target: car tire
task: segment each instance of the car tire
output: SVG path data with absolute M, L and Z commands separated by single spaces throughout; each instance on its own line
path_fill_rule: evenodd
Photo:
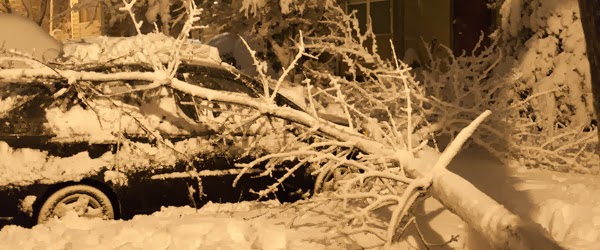
M 42 224 L 55 217 L 63 217 L 68 211 L 75 211 L 80 217 L 99 218 L 107 220 L 115 218 L 115 214 L 114 207 L 108 196 L 100 190 L 94 187 L 87 185 L 72 185 L 60 189 L 49 196 L 40 208 L 37 219 L 37 224 Z

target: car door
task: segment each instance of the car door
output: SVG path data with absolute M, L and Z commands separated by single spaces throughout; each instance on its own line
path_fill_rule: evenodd
M 177 110 L 172 109 L 176 104 L 172 93 L 165 89 L 158 89 L 159 93 L 132 92 L 113 99 L 130 107 L 123 116 L 137 117 L 134 121 L 139 121 L 145 125 L 132 126 L 124 130 L 123 137 L 127 140 L 118 149 L 119 164 L 112 169 L 116 174 L 126 177 L 121 184 L 117 183 L 114 187 L 120 198 L 121 207 L 124 218 L 129 218 L 137 214 L 148 214 L 159 210 L 164 206 L 188 206 L 196 207 L 200 205 L 198 195 L 200 188 L 195 173 L 195 165 L 201 164 L 202 155 L 196 154 L 187 141 L 194 140 L 200 141 L 211 136 L 211 131 L 181 117 Z M 118 90 L 123 84 L 110 86 L 113 92 L 129 92 L 128 89 Z M 157 139 L 153 133 L 161 134 Z M 126 117 L 122 120 L 131 120 Z
M 129 218 L 136 214 L 148 214 L 160 210 L 161 207 L 174 206 L 183 206 L 200 207 L 200 197 L 198 197 L 199 183 L 193 174 L 194 173 L 189 166 L 199 163 L 188 163 L 183 161 L 171 166 L 151 166 L 128 174 L 126 186 L 118 189 L 121 197 L 121 206 L 125 218 Z

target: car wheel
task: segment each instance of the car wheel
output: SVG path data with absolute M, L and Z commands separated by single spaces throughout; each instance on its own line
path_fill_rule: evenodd
M 354 169 L 346 167 L 341 166 L 331 170 L 323 171 L 317 176 L 313 190 L 313 194 L 318 194 L 327 191 L 331 191 L 335 190 L 337 182 L 346 178 L 351 174 L 356 172 Z
M 80 217 L 111 219 L 115 219 L 115 214 L 113 206 L 108 196 L 98 189 L 87 185 L 73 185 L 62 188 L 54 193 L 44 202 L 39 211 L 37 220 L 38 224 L 44 223 L 51 219 L 56 217 L 60 218 L 66 215 L 68 212 L 73 211 Z

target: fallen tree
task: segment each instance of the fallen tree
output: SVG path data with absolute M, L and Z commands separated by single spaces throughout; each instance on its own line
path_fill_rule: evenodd
M 269 166 L 292 159 L 311 164 L 315 174 L 320 176 L 345 168 L 351 173 L 335 182 L 336 190 L 327 199 L 341 200 L 343 205 L 339 210 L 339 214 L 344 214 L 343 219 L 338 225 L 345 234 L 370 233 L 380 237 L 384 247 L 389 248 L 410 222 L 412 217 L 410 210 L 416 200 L 430 196 L 438 200 L 488 240 L 493 247 L 513 249 L 558 249 L 562 248 L 540 226 L 520 218 L 506 209 L 462 178 L 446 169 L 463 144 L 491 112 L 485 111 L 457 135 L 441 155 L 428 145 L 429 139 L 418 135 L 414 132 L 429 125 L 422 115 L 423 100 L 414 98 L 421 90 L 410 74 L 408 66 L 397 60 L 389 66 L 376 57 L 376 49 L 368 54 L 362 45 L 373 32 L 368 31 L 348 53 L 355 55 L 344 58 L 350 62 L 358 62 L 360 57 L 373 59 L 364 61 L 381 63 L 374 70 L 357 63 L 350 63 L 361 71 L 375 74 L 372 82 L 362 84 L 356 81 L 357 70 L 350 80 L 332 75 L 322 74 L 316 75 L 322 83 L 306 81 L 308 105 L 305 110 L 277 105 L 272 99 L 285 81 L 285 73 L 277 80 L 269 79 L 264 72 L 264 64 L 256 60 L 257 69 L 264 91 L 258 98 L 239 93 L 219 91 L 189 83 L 176 76 L 182 61 L 179 49 L 187 41 L 186 35 L 192 28 L 199 11 L 191 1 L 189 8 L 190 15 L 179 38 L 165 66 L 159 59 L 152 60 L 152 71 L 112 72 L 93 72 L 94 65 L 108 63 L 98 61 L 83 68 L 71 69 L 72 65 L 60 65 L 52 67 L 38 63 L 24 56 L 8 57 L 2 59 L 28 61 L 33 67 L 29 69 L 0 69 L 0 82 L 20 82 L 65 83 L 80 89 L 82 83 L 92 83 L 99 86 L 108 82 L 137 82 L 136 87 L 130 91 L 147 91 L 166 88 L 188 94 L 202 100 L 245 107 L 253 110 L 261 117 L 282 119 L 290 122 L 302 131 L 298 138 L 312 138 L 306 147 L 294 148 L 283 148 L 278 152 L 265 155 L 248 164 L 241 164 L 242 174 L 262 162 Z M 339 105 L 341 114 L 348 119 L 349 127 L 338 125 L 319 117 L 317 109 L 326 105 Z M 314 40 L 310 45 L 304 45 L 304 37 L 299 37 L 297 57 L 282 72 L 289 72 L 301 57 L 314 58 L 318 56 L 306 50 L 323 52 L 325 47 L 318 47 Z M 384 208 L 392 212 L 390 217 L 382 220 L 372 215 L 373 211 Z M 277 189 L 282 180 L 278 180 L 273 186 L 257 192 L 262 196 Z M 124 11 L 129 11 L 134 2 L 125 4 Z M 357 25 L 349 18 L 343 25 Z M 291 176 L 297 168 L 291 168 L 285 178 Z M 365 97 L 366 103 L 357 101 L 358 97 Z M 142 52 L 151 55 L 155 52 L 149 49 Z M 351 35 L 345 38 L 350 42 L 354 41 Z M 254 122 L 252 118 L 241 124 Z M 269 174 L 268 166 L 263 174 Z M 400 120 L 401 115 L 407 119 Z
M 100 81 L 104 79 L 127 81 L 133 79 L 157 83 L 203 99 L 219 102 L 228 103 L 250 107 L 259 111 L 262 115 L 278 117 L 313 129 L 329 137 L 341 142 L 347 142 L 366 154 L 384 158 L 394 161 L 403 166 L 405 171 L 414 179 L 402 178 L 398 176 L 389 179 L 399 178 L 412 184 L 412 202 L 402 206 L 411 205 L 419 195 L 427 193 L 430 186 L 431 195 L 464 220 L 472 227 L 482 234 L 494 245 L 500 247 L 506 246 L 510 249 L 528 249 L 532 248 L 555 249 L 559 247 L 547 234 L 541 227 L 525 222 L 480 191 L 465 180 L 445 168 L 456 154 L 464 142 L 490 112 L 485 112 L 469 127 L 462 132 L 441 155 L 431 171 L 426 168 L 431 164 L 430 160 L 413 157 L 407 149 L 395 150 L 386 145 L 370 138 L 314 116 L 304 112 L 287 107 L 283 107 L 241 94 L 233 93 L 226 93 L 193 85 L 174 78 L 162 78 L 162 74 L 137 72 L 130 72 L 136 76 L 131 78 L 128 73 L 121 76 L 117 73 L 109 74 L 71 71 L 57 71 L 51 75 L 40 75 L 37 70 L 21 70 L 18 75 L 9 70 L 1 70 L 0 75 L 1 82 L 10 82 L 17 79 L 53 79 L 57 81 L 73 79 Z M 398 225 L 392 225 L 393 229 L 388 236 L 390 241 Z M 367 170 L 364 174 L 370 174 Z

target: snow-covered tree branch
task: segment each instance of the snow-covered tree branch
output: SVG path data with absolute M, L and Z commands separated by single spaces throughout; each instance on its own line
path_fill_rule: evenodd
M 72 98 L 77 102 L 92 103 L 92 96 L 105 100 L 108 106 L 119 112 L 118 129 L 111 135 L 117 137 L 124 153 L 137 144 L 123 140 L 123 122 L 129 119 L 149 135 L 177 154 L 186 154 L 188 149 L 162 139 L 165 123 L 154 127 L 141 115 L 133 114 L 143 109 L 120 101 L 136 93 L 141 106 L 161 98 L 183 98 L 195 108 L 202 106 L 215 111 L 215 107 L 232 106 L 239 107 L 244 117 L 226 116 L 224 125 L 213 129 L 222 129 L 224 138 L 235 133 L 270 139 L 267 132 L 279 129 L 284 131 L 285 144 L 260 153 L 253 161 L 237 164 L 240 169 L 239 177 L 250 172 L 271 175 L 274 168 L 284 162 L 294 162 L 287 172 L 264 190 L 255 190 L 261 197 L 283 188 L 282 183 L 308 165 L 316 180 L 315 190 L 324 193 L 316 198 L 341 200 L 343 205 L 333 212 L 344 218 L 337 225 L 344 234 L 369 233 L 380 237 L 382 246 L 389 248 L 412 220 L 411 208 L 417 200 L 431 196 L 452 210 L 496 247 L 559 249 L 558 245 L 545 232 L 507 210 L 462 178 L 445 168 L 478 128 L 498 134 L 505 133 L 483 122 L 487 118 L 496 115 L 511 117 L 500 108 L 491 112 L 486 108 L 499 86 L 494 84 L 480 85 L 486 76 L 476 74 L 481 71 L 486 73 L 497 64 L 495 50 L 491 49 L 482 59 L 468 75 L 443 72 L 438 75 L 424 75 L 425 86 L 415 79 L 409 66 L 394 57 L 390 62 L 378 56 L 372 28 L 361 31 L 353 13 L 347 16 L 340 7 L 330 7 L 331 11 L 318 20 L 329 32 L 322 33 L 298 32 L 300 40 L 290 41 L 297 44 L 296 50 L 285 52 L 290 56 L 279 78 L 273 80 L 268 77 L 260 59 L 254 58 L 263 91 L 248 93 L 220 90 L 201 85 L 182 69 L 189 63 L 212 63 L 238 74 L 234 69 L 207 61 L 211 57 L 201 58 L 187 38 L 202 12 L 191 0 L 186 6 L 187 14 L 180 36 L 175 39 L 156 34 L 142 35 L 138 27 L 139 36 L 128 40 L 131 44 L 146 39 L 166 40 L 161 46 L 147 42 L 142 49 L 127 48 L 132 53 L 105 55 L 112 53 L 104 48 L 94 47 L 99 54 L 68 52 L 62 62 L 41 67 L 0 69 L 0 83 L 15 82 L 26 84 L 58 85 L 64 89 L 55 92 L 54 98 Z M 305 73 L 303 104 L 281 104 L 276 101 L 278 93 L 284 95 L 284 83 L 296 66 Z M 318 60 L 339 57 L 348 69 L 348 75 L 341 76 L 321 69 L 324 64 Z M 447 131 L 456 136 L 442 154 L 429 145 L 436 143 L 433 133 Z M 178 109 L 164 115 L 183 124 L 190 131 L 201 128 L 200 122 L 177 116 L 183 111 Z M 243 10 L 249 15 L 258 12 L 262 1 L 246 1 Z M 139 24 L 132 9 L 136 1 L 124 1 L 123 9 Z M 453 72 L 468 68 L 457 57 L 445 66 L 456 67 Z M 328 110 L 341 115 L 345 122 L 336 122 L 324 115 Z M 389 217 L 379 218 L 372 213 L 381 209 L 390 210 Z M 252 140 L 248 140 L 249 147 L 242 149 L 248 154 L 257 148 Z M 507 109 L 520 104 L 507 103 L 499 106 Z M 453 84 L 468 78 L 464 85 Z M 464 103 L 470 97 L 474 104 Z M 111 87 L 120 91 L 105 91 Z M 100 40 L 116 48 L 115 44 Z M 441 94 L 440 89 L 450 90 Z M 96 105 L 87 105 L 93 110 Z M 32 60 L 25 57 L 18 60 Z

